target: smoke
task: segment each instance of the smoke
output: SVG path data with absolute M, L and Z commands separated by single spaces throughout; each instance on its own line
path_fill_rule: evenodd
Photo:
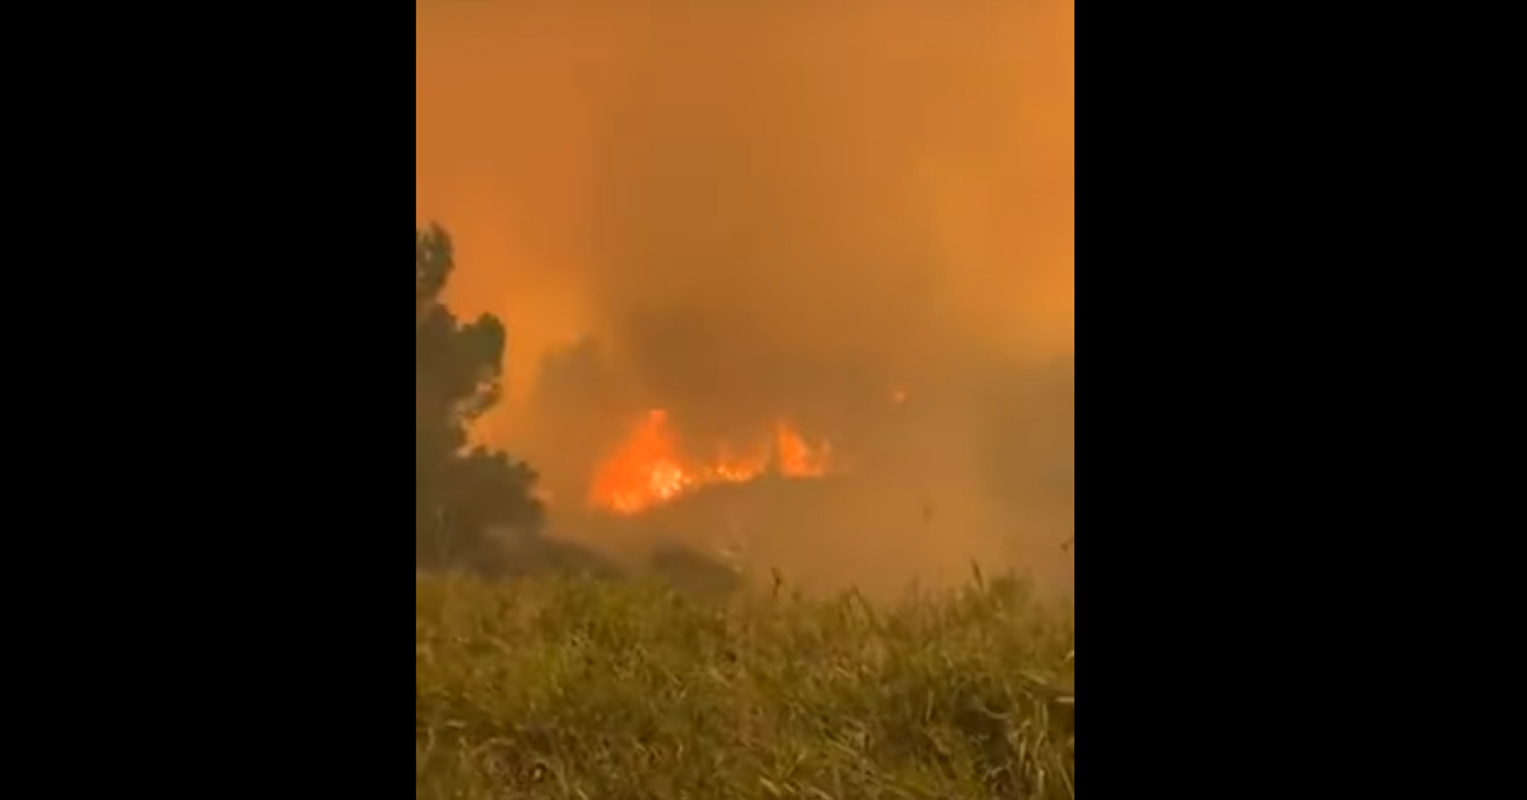
M 874 500 L 853 501 L 830 513 L 842 555 L 819 554 L 815 562 L 845 562 L 877 542 L 878 574 L 911 575 L 946 553 L 951 563 L 1012 557 L 1013 542 L 1044 549 L 1070 529 L 1069 500 L 1045 476 L 1070 460 L 1068 368 L 1074 345 L 1074 6 L 1072 0 L 721 3 L 678 0 L 442 2 L 418 4 L 417 216 L 442 221 L 458 238 L 460 267 L 448 301 L 467 313 L 496 312 L 509 325 L 508 404 L 483 435 L 529 453 L 553 482 L 573 483 L 630 409 L 661 404 L 699 437 L 755 426 L 782 412 L 851 443 L 882 477 Z M 930 503 L 939 508 L 937 534 L 923 516 Z M 892 408 L 895 391 L 906 391 L 912 402 Z M 600 347 L 568 348 L 587 337 Z

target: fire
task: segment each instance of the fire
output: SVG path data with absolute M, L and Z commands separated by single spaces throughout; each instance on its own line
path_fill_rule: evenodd
M 665 410 L 656 409 L 649 412 L 619 446 L 596 468 L 588 499 L 593 507 L 620 514 L 635 514 L 672 501 L 689 492 L 708 485 L 748 482 L 770 471 L 792 478 L 812 478 L 828 474 L 832 468 L 831 447 L 826 441 L 813 446 L 791 423 L 781 420 L 774 425 L 771 435 L 740 449 L 729 443 L 719 443 L 710 459 L 695 458 L 682 448 Z
M 775 453 L 778 458 L 778 469 L 783 476 L 801 478 L 822 476 L 826 474 L 831 451 L 830 444 L 825 442 L 818 448 L 812 448 L 788 423 L 780 422 L 775 424 Z

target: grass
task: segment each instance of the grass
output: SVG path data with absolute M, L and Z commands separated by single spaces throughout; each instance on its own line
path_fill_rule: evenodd
M 689 598 L 654 584 L 546 578 L 501 585 L 449 577 L 419 577 L 416 588 L 416 798 L 581 798 L 589 800 L 772 798 L 871 800 L 879 798 L 1074 798 L 1074 716 L 1067 722 L 1040 684 L 1069 690 L 1073 679 L 1074 615 L 1067 610 L 1043 610 L 1028 600 L 1022 584 L 1008 579 L 985 582 L 977 575 L 969 588 L 949 594 L 912 596 L 896 606 L 873 607 L 856 594 L 815 601 L 777 591 L 723 602 Z

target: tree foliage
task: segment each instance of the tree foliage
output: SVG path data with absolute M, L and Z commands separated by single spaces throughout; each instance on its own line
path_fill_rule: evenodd
M 433 226 L 416 232 L 416 558 L 419 566 L 491 566 L 497 551 L 490 534 L 499 530 L 533 536 L 540 528 L 544 511 L 532 493 L 537 475 L 528 465 L 485 447 L 468 448 L 468 427 L 498 400 L 506 336 L 503 324 L 490 314 L 462 323 L 440 299 L 455 266 L 451 239 L 443 229 Z

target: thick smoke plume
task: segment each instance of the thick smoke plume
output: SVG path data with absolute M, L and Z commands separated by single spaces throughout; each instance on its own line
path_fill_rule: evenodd
M 1074 14 L 1071 0 L 720 3 L 675 1 L 441 2 L 418 4 L 418 216 L 446 223 L 457 236 L 461 266 L 452 306 L 500 314 L 510 327 L 509 404 L 484 434 L 533 458 L 556 490 L 574 487 L 633 412 L 661 405 L 697 440 L 768 424 L 781 413 L 835 438 L 877 482 L 824 512 L 835 531 L 779 550 L 770 557 L 827 579 L 907 578 L 965 566 L 969 559 L 1018 562 L 1053 573 L 1070 530 L 1074 290 Z

